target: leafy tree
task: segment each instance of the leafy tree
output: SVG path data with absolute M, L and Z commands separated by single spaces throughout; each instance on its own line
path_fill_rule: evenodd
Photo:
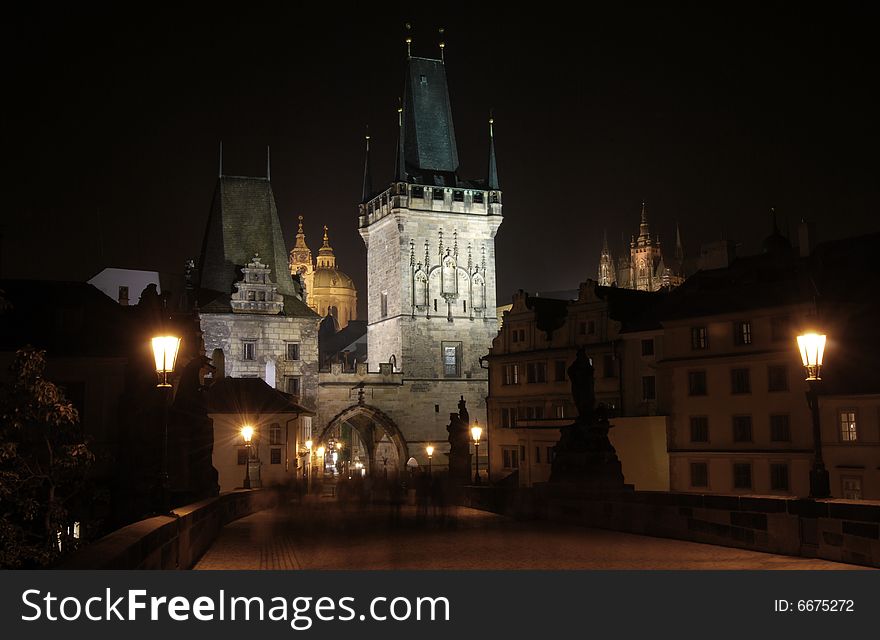
M 43 377 L 46 364 L 45 352 L 28 346 L 17 352 L 10 369 L 10 379 L 0 387 L 0 567 L 39 567 L 48 565 L 73 549 L 78 542 L 68 530 L 77 518 L 74 505 L 86 482 L 86 475 L 94 460 L 79 427 L 79 412 L 65 397 L 62 389 Z

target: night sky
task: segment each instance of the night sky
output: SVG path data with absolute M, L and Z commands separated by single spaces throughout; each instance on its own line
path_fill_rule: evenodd
M 282 11 L 243 3 L 239 11 L 141 8 L 142 14 L 81 8 L 34 8 L 6 17 L 2 37 L 5 60 L 3 127 L 6 197 L 2 200 L 2 276 L 84 280 L 106 266 L 181 272 L 185 258 L 198 256 L 218 171 L 218 143 L 223 140 L 225 174 L 265 176 L 266 144 L 272 148 L 272 181 L 288 246 L 293 242 L 296 215 L 304 215 L 310 248 L 319 249 L 321 225 L 328 224 L 340 268 L 351 274 L 365 299 L 365 251 L 355 226 L 362 179 L 365 126 L 370 126 L 374 185 L 385 186 L 393 173 L 397 99 L 403 88 L 404 22 L 413 23 L 414 55 L 437 57 L 437 27 L 445 27 L 446 57 L 463 178 L 485 177 L 487 158 L 487 113 L 493 109 L 505 219 L 497 237 L 498 300 L 505 303 L 516 288 L 544 292 L 572 288 L 595 273 L 604 228 L 615 250 L 638 229 L 640 201 L 647 199 L 652 226 L 671 250 L 676 220 L 680 222 L 687 253 L 697 253 L 702 242 L 725 237 L 742 243 L 742 253 L 755 252 L 769 229 L 769 208 L 775 206 L 783 231 L 804 216 L 815 224 L 819 240 L 877 231 L 878 171 L 877 10 L 864 3 L 826 5 L 824 11 L 789 6 L 702 3 L 572 13 L 569 5 L 532 4 L 541 14 L 515 10 L 512 3 L 432 3 L 432 12 L 413 10 L 411 3 L 348 8 L 336 2 L 306 9 L 289 2 Z

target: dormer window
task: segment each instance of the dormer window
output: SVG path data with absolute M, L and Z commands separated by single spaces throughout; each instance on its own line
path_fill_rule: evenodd
M 420 75 L 420 84 L 423 86 L 427 86 L 427 79 L 426 75 Z

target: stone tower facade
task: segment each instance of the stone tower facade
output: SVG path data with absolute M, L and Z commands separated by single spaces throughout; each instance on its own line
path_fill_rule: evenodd
M 398 167 L 395 181 L 383 192 L 360 205 L 359 231 L 367 247 L 368 356 L 371 367 L 392 361 L 395 369 L 415 378 L 444 379 L 484 377 L 478 358 L 486 353 L 497 331 L 494 239 L 502 220 L 501 192 L 494 177 L 478 185 L 457 179 L 458 159 L 444 64 L 439 59 L 409 58 L 405 109 L 401 112 Z M 494 167 L 494 153 L 490 153 L 490 170 Z

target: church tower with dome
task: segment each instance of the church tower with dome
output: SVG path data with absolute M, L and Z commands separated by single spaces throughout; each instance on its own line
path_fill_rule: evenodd
M 291 275 L 299 278 L 303 291 L 303 299 L 310 308 L 322 317 L 332 317 L 337 330 L 343 329 L 353 320 L 357 320 L 357 291 L 351 277 L 338 269 L 334 252 L 329 243 L 328 226 L 324 226 L 323 243 L 317 254 L 317 258 L 313 263 L 313 255 L 306 242 L 303 227 L 303 217 L 299 215 L 299 224 L 294 247 L 291 250 L 289 263 Z

